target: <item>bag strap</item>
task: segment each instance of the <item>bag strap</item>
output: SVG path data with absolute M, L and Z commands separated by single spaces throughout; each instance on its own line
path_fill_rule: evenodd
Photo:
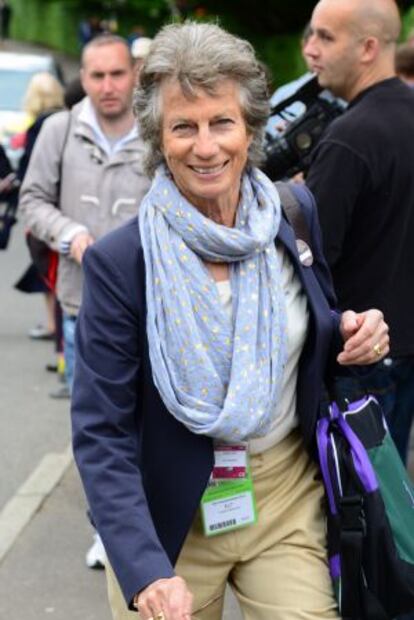
M 340 546 L 341 564 L 341 578 L 342 588 L 340 613 L 345 620 L 360 620 L 363 607 L 363 598 L 364 586 L 362 572 L 362 551 L 366 525 L 363 518 L 362 509 L 362 497 L 354 488 L 355 494 L 344 495 L 341 500 L 339 508 L 341 516 Z M 285 215 L 295 233 L 296 239 L 303 239 L 311 248 L 311 241 L 309 228 L 301 206 L 300 199 L 290 183 L 278 182 L 275 185 L 279 193 Z
M 295 191 L 294 187 L 291 183 L 279 181 L 275 183 L 276 189 L 277 189 L 281 199 L 282 207 L 288 221 L 294 230 L 296 238 L 305 241 L 310 248 L 311 246 L 311 237 L 308 224 L 305 216 L 302 210 L 300 200 Z
M 340 466 L 344 473 L 344 477 L 342 481 L 342 494 L 338 503 L 338 510 L 340 518 L 339 549 L 341 560 L 341 582 L 342 586 L 341 607 L 341 614 L 344 619 L 355 620 L 390 620 L 375 596 L 371 594 L 367 586 L 363 572 L 364 548 L 368 526 L 364 503 L 364 496 L 366 492 L 360 474 L 357 470 L 351 454 L 346 447 L 352 445 L 352 432 L 350 436 L 341 422 L 342 418 L 340 413 L 339 425 L 336 421 L 331 429 L 334 434 L 338 433 L 342 440 L 336 444 Z M 360 445 L 360 463 L 363 470 L 369 463 L 364 464 L 363 452 L 365 452 L 365 446 Z
M 58 175 L 57 194 L 58 200 L 56 206 L 56 208 L 60 209 L 61 193 L 63 173 L 63 159 L 67 145 L 68 140 L 72 122 L 72 116 L 71 111 L 68 111 L 68 119 L 66 124 L 64 137 L 62 145 L 62 148 L 58 165 Z
M 341 607 L 341 613 L 344 618 L 350 618 L 353 620 L 357 620 L 361 617 L 362 607 L 362 592 L 364 588 L 362 572 L 363 550 L 363 543 L 365 535 L 365 525 L 362 519 L 362 495 L 357 495 L 353 496 L 349 495 L 341 499 L 339 509 L 342 519 L 340 535 L 341 579 L 342 586 Z
M 367 587 L 363 570 L 363 547 L 367 532 L 367 525 L 363 508 L 363 497 L 355 484 L 358 478 L 353 466 L 348 463 L 347 470 L 349 478 L 347 482 L 348 492 L 345 492 L 339 503 L 339 511 L 341 518 L 341 529 L 339 539 L 341 563 L 341 582 L 342 586 L 341 607 L 340 611 L 343 618 L 351 620 L 389 620 L 389 617 L 375 596 L 371 594 Z

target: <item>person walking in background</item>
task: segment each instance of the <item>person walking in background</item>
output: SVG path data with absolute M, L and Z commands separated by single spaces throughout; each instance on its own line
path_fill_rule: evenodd
M 65 399 L 70 398 L 70 391 L 65 378 L 65 367 L 63 349 L 62 310 L 55 293 L 58 258 L 58 253 L 51 249 L 47 244 L 33 236 L 29 231 L 27 235 L 27 242 L 33 261 L 29 268 L 15 285 L 17 289 L 27 293 L 36 292 L 45 292 L 48 311 L 52 311 L 51 305 L 54 309 L 54 316 L 49 317 L 48 327 L 38 326 L 29 331 L 29 335 L 32 339 L 39 340 L 49 339 L 53 330 L 58 363 L 46 365 L 47 370 L 58 371 L 58 386 L 50 392 L 50 397 L 58 399 Z M 20 181 L 24 178 L 36 139 L 46 118 L 62 108 L 62 91 L 64 107 L 69 110 L 84 97 L 85 93 L 78 78 L 74 79 L 65 86 L 64 91 L 60 83 L 48 73 L 40 73 L 35 75 L 30 84 L 25 99 L 25 107 L 32 116 L 37 118 L 27 132 L 25 143 L 25 150 L 19 163 L 18 174 Z
M 411 46 L 406 43 L 398 47 L 396 52 L 395 63 L 396 73 L 400 79 L 413 89 L 414 87 L 414 46 Z
M 6 153 L 2 145 L 0 143 L 0 194 L 5 194 L 11 191 L 13 187 L 16 176 L 13 172 L 12 168 Z
M 147 56 L 150 50 L 152 39 L 145 37 L 141 37 L 134 40 L 131 46 L 131 54 L 134 60 L 134 66 L 137 78 L 139 78 L 139 74 Z
M 20 194 L 20 210 L 26 224 L 35 235 L 60 254 L 57 278 L 57 295 L 63 310 L 65 370 L 68 386 L 72 387 L 74 356 L 74 332 L 81 301 L 82 277 L 82 262 L 85 249 L 106 233 L 115 228 L 137 213 L 138 206 L 149 185 L 149 180 L 143 168 L 143 145 L 138 133 L 132 110 L 132 97 L 135 80 L 134 66 L 128 45 L 122 38 L 112 35 L 100 35 L 84 47 L 81 62 L 81 81 L 87 96 L 69 112 L 60 112 L 46 120 L 36 142 Z M 87 558 L 88 565 L 100 564 L 103 552 L 98 538 L 91 554 Z
M 338 612 L 328 571 L 321 480 L 306 447 L 312 446 L 324 379 L 342 365 L 377 362 L 377 347 L 388 353 L 388 332 L 380 311 L 346 312 L 341 317 L 330 309 L 335 304 L 328 269 L 321 253 L 317 219 L 310 202 L 304 214 L 309 226 L 314 262 L 312 268 L 301 265 L 293 232 L 283 215 L 278 193 L 272 182 L 256 167 L 263 155 L 263 133 L 269 110 L 266 75 L 250 44 L 211 24 L 168 25 L 154 38 L 134 100 L 140 131 L 147 148 L 146 170 L 155 178 L 134 219 L 87 249 L 84 258 L 84 294 L 77 327 L 77 351 L 72 408 L 74 453 L 93 515 L 108 554 L 108 590 L 114 620 L 134 619 L 138 608 L 141 620 L 220 619 L 226 583 L 230 583 L 248 620 L 338 619 Z M 230 491 L 222 458 L 238 459 L 240 478 Z
M 376 395 L 383 407 L 391 433 L 403 461 L 407 461 L 408 443 L 414 411 L 414 297 L 412 283 L 414 268 L 414 172 L 414 91 L 395 76 L 395 52 L 400 30 L 400 19 L 396 3 L 391 0 L 321 0 L 312 13 L 311 34 L 305 46 L 305 53 L 311 60 L 321 86 L 350 103 L 348 109 L 332 123 L 316 148 L 306 183 L 316 197 L 323 237 L 324 250 L 331 269 L 340 309 L 352 307 L 358 310 L 371 306 L 380 308 L 390 325 L 391 354 L 368 374 L 357 382 L 350 376 L 338 378 L 338 393 L 353 400 L 368 391 Z M 381 348 L 377 348 L 378 356 L 382 356 Z
M 103 34 L 104 30 L 102 26 L 101 21 L 99 17 L 94 15 L 80 21 L 78 29 L 78 38 L 81 49 L 82 49 L 94 38 L 102 34 Z
M 43 293 L 45 297 L 47 318 L 45 326 L 39 325 L 29 331 L 30 338 L 42 340 L 46 339 L 51 340 L 56 337 L 55 276 L 51 274 L 56 272 L 57 254 L 49 249 L 47 245 L 36 238 L 28 230 L 27 235 L 27 242 L 33 259 L 31 264 L 16 284 L 15 288 L 25 293 Z M 63 108 L 64 100 L 64 88 L 51 73 L 42 72 L 34 75 L 30 81 L 24 98 L 23 107 L 33 120 L 32 124 L 28 129 L 26 133 L 24 152 L 19 162 L 17 174 L 20 183 L 24 180 L 35 142 L 45 119 L 57 111 Z
M 32 125 L 27 129 L 25 144 L 25 150 L 19 162 L 18 173 L 20 180 L 22 181 L 26 173 L 35 142 L 45 119 L 53 113 L 62 109 L 64 105 L 64 88 L 60 82 L 51 74 L 47 72 L 41 72 L 35 74 L 31 79 L 28 85 L 23 102 L 23 108 L 33 120 Z
M 0 143 L 0 250 L 5 250 L 8 246 L 11 230 L 16 221 L 15 212 L 16 212 L 18 191 L 19 182 L 2 145 Z
M 66 84 L 64 95 L 64 104 L 67 109 L 72 109 L 74 105 L 80 102 L 86 95 L 80 77 L 75 77 L 70 81 Z
M 135 24 L 131 29 L 127 37 L 127 41 L 129 46 L 132 47 L 133 42 L 137 40 L 142 37 L 146 37 L 145 29 L 142 25 L 138 24 Z
M 4 40 L 9 38 L 9 33 L 10 23 L 12 15 L 12 8 L 7 0 L 0 0 L 0 41 Z

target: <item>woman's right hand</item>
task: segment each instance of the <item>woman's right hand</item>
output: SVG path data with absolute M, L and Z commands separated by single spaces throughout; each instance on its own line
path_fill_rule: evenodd
M 170 578 L 157 580 L 138 593 L 134 598 L 134 605 L 138 609 L 142 620 L 158 620 L 162 620 L 163 616 L 167 620 L 182 620 L 191 618 L 192 608 L 193 596 L 183 578 L 177 576 Z

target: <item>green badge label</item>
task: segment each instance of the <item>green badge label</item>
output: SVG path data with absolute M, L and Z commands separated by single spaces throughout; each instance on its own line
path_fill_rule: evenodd
M 211 536 L 227 532 L 239 528 L 248 526 L 257 522 L 257 515 L 254 494 L 253 484 L 249 470 L 247 477 L 240 480 L 228 480 L 215 483 L 209 485 L 203 495 L 201 501 L 201 507 L 205 536 Z

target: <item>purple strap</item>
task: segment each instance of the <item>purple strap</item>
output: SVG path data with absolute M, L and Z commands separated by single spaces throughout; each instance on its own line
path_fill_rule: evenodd
M 334 580 L 340 577 L 341 575 L 341 571 L 340 558 L 339 554 L 336 555 L 329 558 L 329 566 L 331 577 Z
M 330 407 L 330 416 L 331 420 L 336 420 L 344 436 L 349 444 L 355 469 L 364 487 L 367 492 L 372 492 L 378 490 L 378 483 L 376 475 L 366 450 L 360 440 L 349 425 L 340 410 L 336 402 L 333 402 Z M 327 418 L 323 418 L 318 421 L 317 428 L 317 440 L 320 464 L 331 513 L 333 515 L 337 515 L 337 507 L 335 501 L 335 496 L 328 463 L 328 452 L 330 444 L 329 432 L 330 420 Z M 364 399 L 350 405 L 348 411 L 354 411 L 360 408 L 364 405 Z M 366 403 L 370 399 L 365 399 Z
M 357 436 L 341 414 L 338 416 L 338 422 L 341 429 L 350 446 L 354 465 L 359 477 L 367 492 L 372 492 L 378 490 L 378 482 L 372 465 L 365 448 Z
M 364 487 L 367 492 L 372 492 L 378 489 L 378 483 L 375 472 L 372 465 L 365 448 L 360 440 L 349 425 L 339 408 L 336 402 L 332 402 L 330 409 L 331 418 L 337 421 L 341 429 L 344 436 L 347 440 L 351 450 L 352 459 L 357 473 Z M 363 404 L 367 404 L 376 398 L 370 396 L 350 404 L 345 414 L 362 408 Z
M 337 509 L 335 504 L 334 493 L 328 465 L 328 448 L 329 440 L 328 436 L 329 420 L 326 418 L 321 418 L 317 424 L 317 440 L 320 464 L 323 477 L 328 498 L 330 509 L 332 515 L 337 515 Z

